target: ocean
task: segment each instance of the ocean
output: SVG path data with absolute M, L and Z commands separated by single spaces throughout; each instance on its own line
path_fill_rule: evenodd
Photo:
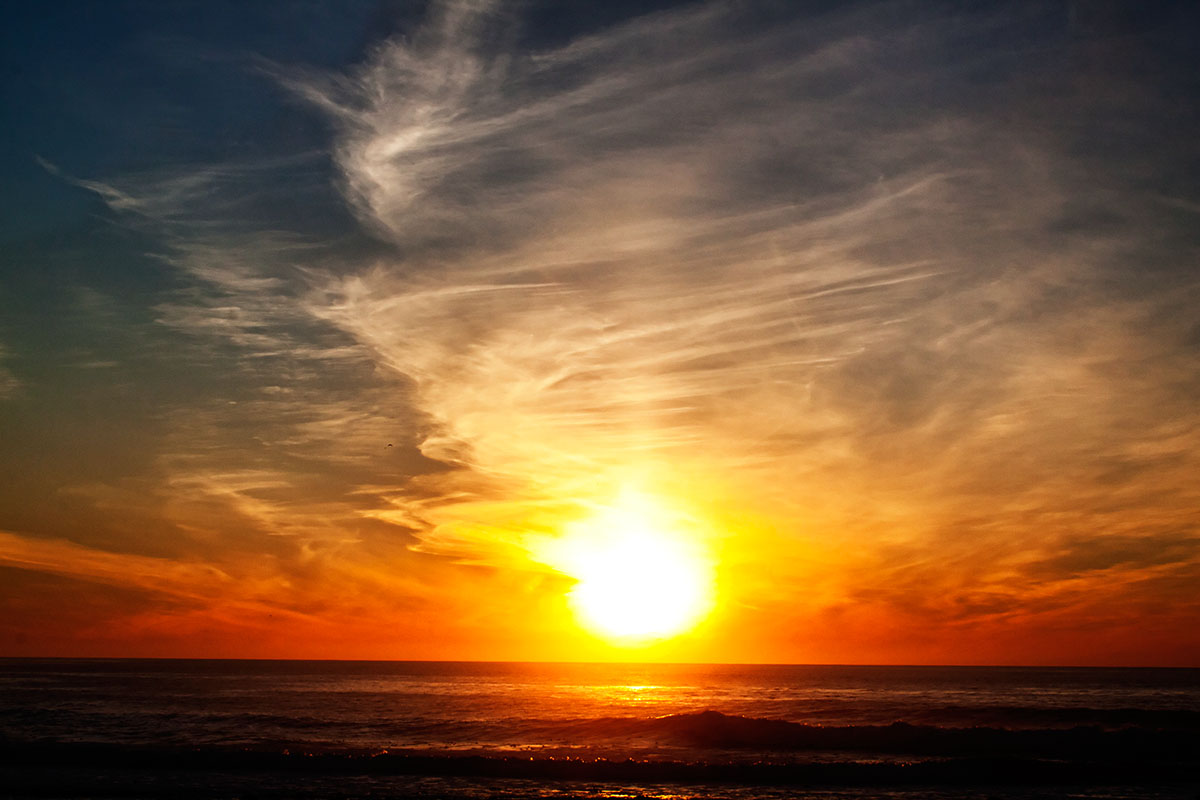
M 1197 798 L 1200 794 L 1200 669 L 672 665 L 291 661 L 0 659 L 0 797 L 277 797 L 913 798 Z

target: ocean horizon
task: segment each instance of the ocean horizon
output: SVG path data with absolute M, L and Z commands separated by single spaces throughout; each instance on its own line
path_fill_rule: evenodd
M 1195 797 L 1200 756 L 1200 670 L 1174 667 L 1003 667 L 287 660 L 0 658 L 0 766 L 10 797 L 193 796 L 324 797 L 541 796 L 752 797 L 834 792 L 838 797 L 1051 796 L 1066 789 L 1079 797 Z

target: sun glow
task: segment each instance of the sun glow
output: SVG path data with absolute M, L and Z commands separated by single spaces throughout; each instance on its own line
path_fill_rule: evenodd
M 680 524 L 644 497 L 623 495 L 617 505 L 602 509 L 589 518 L 568 525 L 564 536 L 548 546 L 548 562 L 579 581 L 568 596 L 571 607 L 583 626 L 614 644 L 636 646 L 675 636 L 695 626 L 713 606 L 713 564 L 697 537 L 686 535 Z

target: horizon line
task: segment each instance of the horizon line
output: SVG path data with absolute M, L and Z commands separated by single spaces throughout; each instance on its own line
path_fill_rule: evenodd
M 806 663 L 772 662 L 608 661 L 448 659 L 367 659 L 238 657 L 146 656 L 18 656 L 0 655 L 0 662 L 13 661 L 96 661 L 119 662 L 145 661 L 166 662 L 326 663 L 331 664 L 447 664 L 576 666 L 697 667 L 802 667 L 873 668 L 1036 669 L 1089 669 L 1200 670 L 1200 665 L 1058 664 L 1032 664 L 874 663 Z

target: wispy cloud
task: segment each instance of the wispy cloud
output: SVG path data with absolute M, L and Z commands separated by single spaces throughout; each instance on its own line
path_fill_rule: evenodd
M 1021 54 L 960 50 L 1002 20 L 919 13 L 906 6 L 882 23 L 851 13 L 761 27 L 744 11 L 708 6 L 641 20 L 558 50 L 522 58 L 494 51 L 471 30 L 496 18 L 456 9 L 420 35 L 385 47 L 355 77 L 302 88 L 344 126 L 337 153 L 348 198 L 366 225 L 392 240 L 405 257 L 331 280 L 309 299 L 313 313 L 336 324 L 415 384 L 415 401 L 438 425 L 422 447 L 429 456 L 465 466 L 509 490 L 582 491 L 652 463 L 663 469 L 743 474 L 754 498 L 801 516 L 830 503 L 828 487 L 841 486 L 837 502 L 860 507 L 862 495 L 911 507 L 904 528 L 924 529 L 922 516 L 964 513 L 984 495 L 996 506 L 1032 505 L 1054 515 L 1062 504 L 1092 507 L 1097 465 L 1128 460 L 1156 436 L 1186 459 L 1192 413 L 1174 381 L 1193 354 L 1170 348 L 1176 325 L 1144 325 L 1176 290 L 1194 291 L 1178 267 L 1142 296 L 1113 295 L 1105 284 L 1134 253 L 1151 251 L 1163 221 L 1109 170 L 1095 175 L 1032 113 L 1005 120 L 962 79 L 970 70 L 997 75 L 974 90 L 998 98 L 1023 90 L 1037 106 L 1037 75 L 999 78 Z M 1141 512 L 1157 509 L 1162 490 L 1139 484 Z M 846 536 L 845 507 L 829 510 L 828 535 Z M 1180 484 L 1178 514 L 1190 513 L 1194 499 Z M 1088 192 L 1095 210 L 1080 215 L 1080 197 Z
M 177 412 L 163 465 L 165 490 L 192 518 L 214 497 L 255 531 L 306 542 L 371 544 L 378 531 L 347 533 L 359 523 L 381 523 L 417 551 L 471 563 L 530 569 L 529 542 L 632 482 L 714 515 L 719 530 L 743 511 L 760 522 L 723 532 L 748 554 L 740 568 L 765 570 L 780 548 L 799 555 L 742 599 L 750 607 L 783 582 L 807 580 L 814 604 L 850 597 L 946 621 L 1057 613 L 1084 573 L 1105 572 L 1114 596 L 1196 563 L 1196 453 L 1200 451 L 1197 362 L 1194 200 L 1156 188 L 1181 141 L 1165 133 L 1157 149 L 1109 158 L 1088 146 L 1144 78 L 1113 62 L 1098 73 L 1071 50 L 1110 46 L 1070 31 L 1049 5 L 970 11 L 887 3 L 831 11 L 806 19 L 746 5 L 704 4 L 639 18 L 554 48 L 517 47 L 519 18 L 500 5 L 439 3 L 422 28 L 378 46 L 358 70 L 333 76 L 272 65 L 265 70 L 332 120 L 335 181 L 358 221 L 377 241 L 324 240 L 260 214 L 290 175 L 323 156 L 309 152 L 263 164 L 224 165 L 80 184 L 158 233 L 165 263 L 188 281 L 154 308 L 158 325 L 202 341 L 206 368 L 235 370 L 237 388 Z M 315 502 L 296 499 L 324 473 L 337 488 Z M 1137 108 L 1152 120 L 1168 101 L 1145 91 Z

